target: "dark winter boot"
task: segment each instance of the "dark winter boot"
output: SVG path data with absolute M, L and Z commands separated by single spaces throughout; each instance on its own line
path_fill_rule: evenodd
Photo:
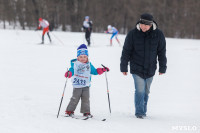
M 136 118 L 143 119 L 143 116 L 140 115 L 135 117 L 138 117 Z
M 90 46 L 90 38 L 85 39 L 87 40 L 88 46 Z
M 89 113 L 84 113 L 83 116 L 91 118 L 94 116 Z

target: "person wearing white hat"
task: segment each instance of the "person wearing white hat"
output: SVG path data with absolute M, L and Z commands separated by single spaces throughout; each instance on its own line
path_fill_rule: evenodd
M 112 41 L 113 37 L 115 37 L 119 45 L 120 45 L 120 42 L 117 37 L 118 33 L 118 30 L 114 27 L 113 27 L 110 25 L 108 25 L 107 28 L 108 30 L 104 32 L 107 33 L 111 33 L 112 35 L 110 39 L 110 44 L 112 47 Z

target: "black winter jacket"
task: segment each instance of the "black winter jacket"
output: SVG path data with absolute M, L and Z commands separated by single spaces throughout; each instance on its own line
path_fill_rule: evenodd
M 167 61 L 166 54 L 166 43 L 165 38 L 162 32 L 158 29 L 156 24 L 154 23 L 150 29 L 150 30 L 146 32 L 142 32 L 139 26 L 139 24 L 137 24 L 135 29 L 131 30 L 126 37 L 122 52 L 120 68 L 122 73 L 123 72 L 128 72 L 128 63 L 130 60 L 130 70 L 131 74 L 136 74 L 142 78 L 145 79 L 149 78 L 155 75 L 155 73 L 157 66 L 157 58 L 158 56 L 159 66 L 159 72 L 161 73 L 165 73 L 166 71 L 167 66 L 166 65 Z

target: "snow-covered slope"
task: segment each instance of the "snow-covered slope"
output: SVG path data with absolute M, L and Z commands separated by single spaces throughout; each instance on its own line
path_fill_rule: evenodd
M 70 65 L 70 60 L 76 57 L 76 50 L 77 46 L 85 42 L 83 33 L 61 32 L 55 32 L 51 33 L 53 43 L 49 44 L 47 36 L 45 39 L 45 45 L 40 45 L 41 37 L 41 31 L 36 32 L 32 31 L 8 30 L 0 30 L 0 123 L 0 133 L 63 133 L 67 132 L 74 133 L 128 133 L 163 133 L 189 131 L 200 132 L 200 108 L 199 104 L 200 98 L 200 87 L 199 83 L 200 67 L 200 40 L 172 39 L 167 38 L 167 51 L 168 65 L 167 74 L 160 76 L 156 73 L 151 87 L 151 91 L 148 106 L 148 116 L 143 120 L 135 118 L 134 113 L 134 83 L 131 74 L 127 76 L 122 75 L 119 67 L 122 48 L 117 43 L 114 39 L 114 46 L 108 47 L 110 35 L 93 33 L 92 36 L 92 47 L 89 47 L 89 58 L 95 67 L 100 67 L 102 63 L 110 68 L 110 72 L 107 74 L 111 101 L 112 114 L 110 116 L 108 105 L 107 96 L 105 75 L 97 76 L 92 76 L 92 85 L 90 89 L 91 111 L 95 118 L 86 121 L 63 117 L 64 112 L 72 94 L 72 88 L 71 81 L 68 80 L 64 98 L 59 118 L 56 117 L 65 81 L 64 73 Z M 80 103 L 76 110 L 75 114 L 81 117 L 80 110 Z M 119 35 L 120 42 L 123 44 L 126 35 Z M 103 118 L 107 118 L 105 122 L 99 120 Z

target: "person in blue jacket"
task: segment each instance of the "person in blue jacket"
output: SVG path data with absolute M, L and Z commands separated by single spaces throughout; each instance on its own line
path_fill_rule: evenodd
M 105 31 L 105 33 L 109 33 L 113 35 L 111 36 L 110 40 L 110 44 L 112 47 L 112 39 L 115 37 L 119 45 L 120 45 L 120 42 L 117 37 L 118 35 L 118 30 L 114 27 L 113 27 L 110 25 L 108 25 L 107 29 L 109 30 Z
M 66 112 L 66 115 L 69 116 L 73 117 L 74 116 L 74 112 L 79 101 L 81 98 L 81 110 L 80 112 L 84 114 L 82 115 L 88 117 L 92 117 L 92 116 L 90 112 L 90 108 L 89 91 L 91 79 L 91 75 L 101 75 L 103 72 L 108 71 L 109 71 L 109 68 L 105 67 L 106 68 L 98 68 L 96 69 L 89 60 L 88 57 L 88 50 L 86 45 L 84 44 L 83 44 L 79 46 L 77 50 L 77 59 L 75 59 L 71 60 L 71 68 L 65 73 L 65 77 L 67 78 L 71 78 L 72 77 L 73 92 L 73 96 L 72 96 L 70 101 L 65 112 Z

